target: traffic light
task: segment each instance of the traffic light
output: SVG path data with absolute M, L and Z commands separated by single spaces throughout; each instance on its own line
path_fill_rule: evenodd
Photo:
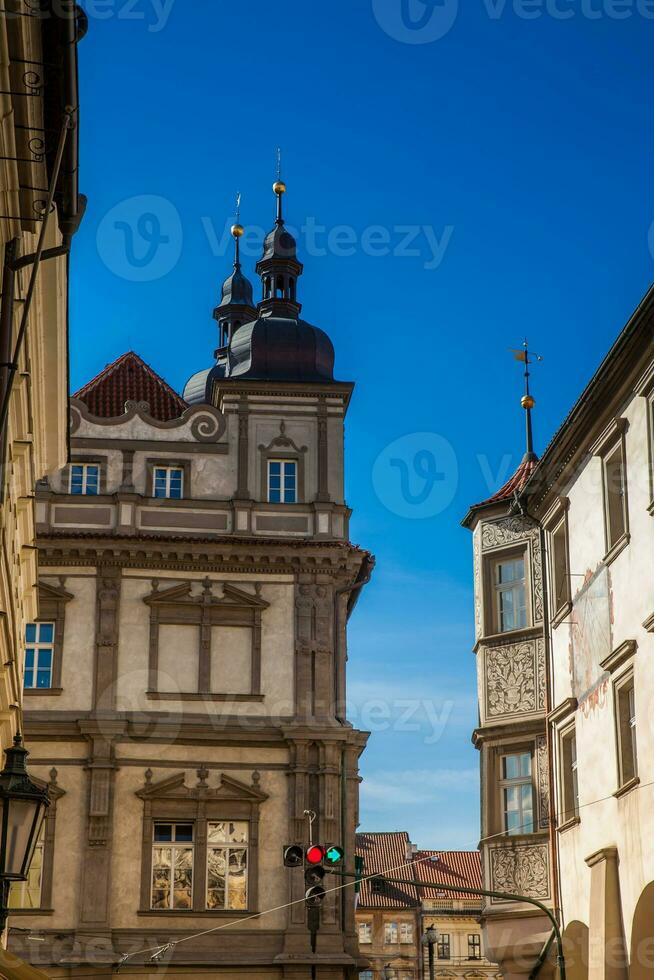
M 320 865 L 325 858 L 326 852 L 324 846 L 317 844 L 311 844 L 306 849 L 305 854 L 306 862 L 311 865 Z
M 342 848 L 333 844 L 325 845 L 325 860 L 328 866 L 329 867 L 333 867 L 341 863 L 344 857 L 344 852 Z
M 304 847 L 300 844 L 292 844 L 290 845 L 286 845 L 283 850 L 283 862 L 285 867 L 301 867 L 304 859 Z
M 325 898 L 325 890 L 322 886 L 322 881 L 326 873 L 324 868 L 319 864 L 308 864 L 305 870 L 304 875 L 306 888 L 305 895 L 305 900 L 308 907 L 313 908 L 320 906 Z

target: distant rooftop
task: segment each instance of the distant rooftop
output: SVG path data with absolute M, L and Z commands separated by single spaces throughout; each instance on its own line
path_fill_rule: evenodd
M 107 366 L 95 377 L 75 393 L 74 397 L 84 402 L 92 415 L 103 418 L 110 418 L 124 415 L 126 401 L 147 402 L 149 406 L 149 415 L 160 421 L 168 421 L 179 417 L 188 406 L 182 398 L 134 352 L 129 351 Z

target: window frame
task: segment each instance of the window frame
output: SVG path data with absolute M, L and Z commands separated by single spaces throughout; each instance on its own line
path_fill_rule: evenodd
M 467 934 L 468 955 L 467 959 L 471 961 L 481 961 L 483 958 L 481 946 L 481 934 L 477 933 Z M 471 949 L 478 950 L 478 955 L 471 955 Z
M 67 480 L 67 492 L 70 496 L 79 497 L 83 497 L 87 496 L 96 497 L 102 495 L 105 489 L 105 484 L 103 478 L 103 469 L 101 460 L 90 457 L 88 458 L 78 458 L 72 459 L 68 467 Z M 97 469 L 97 489 L 95 493 L 88 493 L 86 488 L 87 484 L 86 470 L 91 468 Z M 81 467 L 83 471 L 82 478 L 82 488 L 79 493 L 73 492 L 73 472 L 76 467 Z
M 437 960 L 451 960 L 451 934 L 439 933 L 439 938 L 436 944 L 436 956 Z M 447 951 L 445 955 L 445 950 Z
M 638 770 L 638 725 L 637 702 L 635 691 L 635 676 L 633 664 L 613 681 L 613 695 L 618 785 L 616 795 L 620 795 L 637 785 L 640 781 Z
M 250 830 L 249 821 L 241 820 L 207 820 L 206 849 L 205 909 L 209 911 L 238 912 L 247 911 L 249 895 L 249 859 L 250 841 L 249 836 Z M 209 907 L 209 862 L 210 852 L 222 850 L 227 852 L 225 883 L 225 904 L 223 908 Z M 246 855 L 245 864 L 245 889 L 246 903 L 243 909 L 231 907 L 228 903 L 230 891 L 230 876 L 229 855 L 232 850 L 244 850 Z M 246 834 L 247 839 L 245 843 L 225 842 L 218 844 L 211 843 L 209 839 L 210 825 L 219 823 L 238 823 L 245 824 L 247 829 Z
M 399 925 L 398 920 L 384 920 L 384 945 L 399 945 Z M 389 939 L 388 936 L 394 929 L 395 939 Z
M 407 921 L 400 921 L 399 926 L 399 945 L 408 945 L 413 944 L 415 940 L 414 935 L 414 926 L 413 922 Z M 403 938 L 403 934 L 407 937 L 408 938 Z
M 297 459 L 272 456 L 269 456 L 266 461 L 266 502 L 276 506 L 283 505 L 285 506 L 299 503 L 299 465 Z M 271 500 L 271 466 L 275 464 L 280 465 L 280 501 L 275 501 Z M 293 467 L 294 473 L 294 485 L 292 491 L 294 499 L 289 501 L 285 499 L 287 491 L 285 484 L 286 480 L 286 467 Z
M 145 461 L 145 486 L 144 491 L 150 506 L 159 502 L 170 501 L 178 504 L 192 499 L 191 461 L 172 457 L 165 458 L 159 457 L 147 457 Z M 155 469 L 182 470 L 182 496 L 178 498 L 169 496 L 161 497 L 154 496 L 155 486 Z
M 164 911 L 185 912 L 193 909 L 195 896 L 196 861 L 196 842 L 197 830 L 194 821 L 176 820 L 167 821 L 163 820 L 155 820 L 152 825 L 151 860 L 150 864 L 151 870 L 150 909 L 154 912 Z M 171 850 L 170 879 L 170 899 L 172 903 L 163 908 L 154 905 L 154 877 L 155 867 L 154 858 L 155 850 L 167 847 Z M 190 906 L 174 906 L 175 890 L 174 886 L 175 870 L 175 854 L 177 850 L 190 851 L 191 861 Z M 156 840 L 157 827 L 171 826 L 171 838 L 170 842 Z M 191 841 L 178 841 L 176 835 L 177 827 L 187 826 L 191 827 Z
M 543 519 L 543 525 L 547 533 L 548 545 L 548 558 L 550 587 L 550 608 L 552 620 L 552 628 L 556 628 L 565 618 L 572 608 L 572 583 L 570 553 L 569 522 L 569 514 L 570 500 L 564 496 L 560 496 Z M 563 571 L 564 581 L 561 587 L 558 581 L 557 560 L 557 535 L 559 541 L 559 545 L 563 550 Z
M 357 937 L 359 945 L 372 945 L 373 928 L 373 924 L 371 920 L 357 921 Z M 362 930 L 365 931 L 368 938 L 362 938 Z
M 572 721 L 559 729 L 557 735 L 558 747 L 559 797 L 560 822 L 558 829 L 563 830 L 580 822 L 580 808 L 578 778 L 578 753 L 576 723 Z
M 604 561 L 608 566 L 628 544 L 630 539 L 628 477 L 626 442 L 626 434 L 629 422 L 624 418 L 614 418 L 591 448 L 591 455 L 600 457 L 602 486 L 602 499 L 605 547 Z M 611 529 L 611 511 L 609 493 L 609 485 L 611 478 L 607 471 L 616 454 L 620 456 L 622 472 L 622 529 L 620 534 L 615 535 Z
M 531 570 L 531 549 L 529 543 L 525 541 L 508 548 L 498 549 L 487 553 L 484 557 L 483 571 L 484 583 L 484 614 L 485 638 L 492 637 L 503 638 L 528 631 L 533 627 Z M 500 629 L 500 623 L 498 597 L 499 591 L 496 587 L 496 570 L 498 565 L 522 559 L 524 566 L 525 617 L 525 625 L 512 628 L 504 631 Z
M 499 788 L 500 820 L 502 831 L 507 837 L 530 836 L 537 832 L 537 801 L 534 780 L 535 761 L 533 744 L 528 746 L 504 747 L 499 754 L 499 778 L 498 782 Z M 519 787 L 529 785 L 531 793 L 531 829 L 526 831 L 524 820 L 519 826 L 517 830 L 512 831 L 508 828 L 507 820 L 506 791 L 511 789 Z M 522 776 L 511 778 L 504 776 L 504 759 L 521 756 L 527 756 L 529 760 L 530 771 L 528 776 Z M 522 793 L 519 797 L 520 802 L 519 811 L 522 819 L 524 809 L 522 802 Z
M 52 689 L 54 677 L 55 657 L 56 622 L 54 620 L 38 619 L 26 624 L 24 644 L 23 685 L 23 690 L 34 692 L 46 692 Z M 40 651 L 50 651 L 50 664 L 48 669 L 49 683 L 44 686 L 38 686 L 39 662 L 39 655 Z M 28 648 L 33 650 L 34 659 L 31 671 L 34 683 L 30 685 L 26 684 L 28 671 L 27 662 Z M 52 627 L 52 635 L 50 641 L 40 641 L 40 629 L 48 626 Z M 31 627 L 35 627 L 35 641 L 30 641 L 27 636 L 28 631 Z
M 649 487 L 649 503 L 646 509 L 650 515 L 654 517 L 654 362 L 652 362 L 641 377 L 635 387 L 635 393 L 645 399 L 648 449 Z
M 151 498 L 156 499 L 179 500 L 185 499 L 185 475 L 183 466 L 171 465 L 155 465 L 152 467 Z M 180 477 L 180 489 L 179 496 L 175 496 L 171 493 L 172 473 L 179 473 Z M 159 473 L 165 473 L 165 491 L 163 494 L 157 493 L 157 481 Z
M 144 786 L 134 794 L 143 801 L 143 817 L 140 904 L 139 915 L 168 917 L 173 916 L 227 917 L 236 918 L 248 916 L 259 912 L 258 878 L 260 806 L 269 798 L 259 787 L 259 774 L 254 772 L 252 785 L 248 786 L 220 771 L 216 784 L 216 774 L 203 766 L 197 772 L 197 780 L 193 786 L 193 777 L 189 775 L 189 787 L 186 786 L 187 773 L 181 772 L 153 783 L 151 769 L 146 770 Z M 245 821 L 248 825 L 248 860 L 247 909 L 207 909 L 208 823 Z M 194 824 L 194 859 L 191 909 L 152 909 L 151 904 L 152 861 L 154 824 Z

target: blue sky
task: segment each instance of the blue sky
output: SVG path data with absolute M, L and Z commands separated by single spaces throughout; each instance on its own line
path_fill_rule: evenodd
M 352 539 L 377 554 L 377 570 L 351 621 L 349 676 L 351 718 L 374 732 L 362 761 L 362 827 L 369 830 L 406 829 L 418 844 L 435 848 L 476 847 L 478 835 L 477 756 L 469 741 L 476 719 L 469 534 L 458 525 L 470 502 L 486 497 L 517 464 L 524 448 L 520 369 L 507 350 L 527 337 L 544 361 L 534 369 L 536 449 L 542 449 L 654 277 L 653 76 L 654 5 L 644 0 L 428 0 L 334 0 L 329 5 L 287 0 L 86 0 L 91 29 L 80 46 L 82 106 L 82 190 L 89 195 L 88 211 L 74 246 L 71 318 L 71 385 L 74 390 L 126 349 L 134 349 L 178 390 L 194 370 L 209 364 L 216 338 L 211 312 L 230 263 L 224 229 L 232 222 L 235 191 L 243 193 L 242 221 L 256 230 L 272 225 L 275 148 L 282 145 L 287 222 L 296 228 L 306 271 L 298 289 L 305 317 L 328 331 L 337 349 L 337 377 L 358 382 L 347 428 L 347 498 L 353 508 Z M 256 247 L 250 243 L 245 263 L 253 277 Z

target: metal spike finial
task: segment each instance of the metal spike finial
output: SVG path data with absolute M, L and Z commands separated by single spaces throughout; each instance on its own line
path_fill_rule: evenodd
M 528 339 L 523 340 L 522 350 L 511 348 L 516 360 L 524 363 L 525 393 L 521 400 L 521 405 L 525 409 L 526 417 L 526 451 L 523 457 L 523 462 L 530 461 L 535 461 L 537 458 L 534 452 L 533 445 L 533 436 L 531 412 L 535 405 L 535 400 L 531 394 L 529 384 L 530 372 L 529 368 L 532 363 L 543 361 L 542 357 L 529 350 Z
M 237 190 L 236 197 L 236 207 L 235 211 L 236 219 L 236 224 L 240 223 L 240 214 L 241 196 L 241 192 Z
M 278 181 L 281 180 L 281 166 L 282 154 L 281 147 L 277 147 L 277 165 L 276 176 Z

